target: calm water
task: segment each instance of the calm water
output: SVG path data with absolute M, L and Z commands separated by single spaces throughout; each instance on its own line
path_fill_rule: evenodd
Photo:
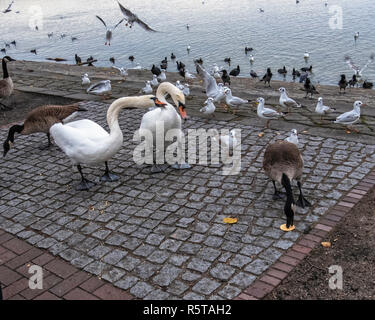
M 130 29 L 121 24 L 115 31 L 111 46 L 105 46 L 105 28 L 94 16 L 98 14 L 110 25 L 114 25 L 123 17 L 115 0 L 74 0 L 57 1 L 51 0 L 15 0 L 11 12 L 6 14 L 0 13 L 2 36 L 0 40 L 0 49 L 3 41 L 17 40 L 17 47 L 8 49 L 8 54 L 17 59 L 43 60 L 48 57 L 66 58 L 73 64 L 75 52 L 85 59 L 92 54 L 98 61 L 97 66 L 111 66 L 110 57 L 116 57 L 116 65 L 130 67 L 129 55 L 134 55 L 142 67 L 150 68 L 153 63 L 158 64 L 165 56 L 169 58 L 172 51 L 191 71 L 195 71 L 192 60 L 202 56 L 206 68 L 216 62 L 232 70 L 239 63 L 242 76 L 249 76 L 250 68 L 262 74 L 268 66 L 272 68 L 274 75 L 284 64 L 288 69 L 306 66 L 303 56 L 305 51 L 310 51 L 310 59 L 308 65 L 312 64 L 314 68 L 314 81 L 326 84 L 337 84 L 340 74 L 345 72 L 349 78 L 353 74 L 344 61 L 345 54 L 349 54 L 357 64 L 364 66 L 371 52 L 375 52 L 375 34 L 373 30 L 375 26 L 375 0 L 328 0 L 328 8 L 323 0 L 303 0 L 297 5 L 294 0 L 205 0 L 204 4 L 199 0 L 121 0 L 123 4 L 160 33 L 147 33 L 137 25 Z M 336 30 L 329 28 L 329 6 L 340 5 L 343 13 L 343 30 Z M 43 15 L 43 27 L 39 22 L 39 32 L 29 27 L 30 21 L 40 9 Z M 364 78 L 375 81 L 375 62 L 364 73 Z M 250 65 L 249 56 L 244 53 L 244 46 L 253 46 L 254 65 Z M 228 56 L 232 58 L 232 63 L 229 68 L 222 60 Z M 1 11 L 7 8 L 9 1 L 0 0 Z M 360 31 L 360 37 L 355 44 L 353 34 Z M 168 71 L 176 71 L 175 64 L 170 64 Z M 52 40 L 47 37 L 48 32 L 55 32 Z M 33 48 L 37 49 L 37 56 L 29 52 Z M 71 36 L 77 37 L 79 41 L 71 42 Z M 67 34 L 66 38 L 60 39 L 61 32 Z M 188 55 L 186 48 L 189 44 L 192 49 Z M 258 11 L 259 6 L 265 9 L 264 14 Z M 189 32 L 186 28 L 187 23 L 191 26 Z

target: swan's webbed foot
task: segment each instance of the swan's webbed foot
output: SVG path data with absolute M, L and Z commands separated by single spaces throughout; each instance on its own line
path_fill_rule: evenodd
M 180 164 L 177 163 L 170 166 L 174 169 L 180 170 L 185 169 L 190 169 L 191 167 L 188 163 L 184 163 Z
M 88 190 L 92 187 L 96 185 L 95 183 L 90 181 L 86 179 L 82 179 L 80 184 L 77 185 L 76 190 L 79 191 L 83 191 Z
M 100 181 L 105 182 L 114 182 L 120 179 L 120 177 L 114 174 L 109 173 L 111 172 L 106 172 L 100 179 Z

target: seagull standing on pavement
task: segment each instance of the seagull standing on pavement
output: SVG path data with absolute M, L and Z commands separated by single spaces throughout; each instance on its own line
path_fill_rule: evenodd
M 265 102 L 264 98 L 260 97 L 256 100 L 258 105 L 257 108 L 257 113 L 258 117 L 259 117 L 266 120 L 266 123 L 265 128 L 269 128 L 269 124 L 271 120 L 278 119 L 285 116 L 285 114 L 278 112 L 277 111 L 270 108 L 266 108 L 265 106 Z
M 288 136 L 285 140 L 286 141 L 292 143 L 293 143 L 298 147 L 299 145 L 298 134 L 296 129 L 292 129 L 290 132 L 289 138 Z
M 360 101 L 356 101 L 353 105 L 353 110 L 344 113 L 337 117 L 334 123 L 341 124 L 345 125 L 347 130 L 350 131 L 352 130 L 358 132 L 360 131 L 353 129 L 355 128 L 349 128 L 349 126 L 359 121 L 361 113 L 361 112 L 360 108 L 366 106 L 366 104 L 364 104 Z
M 321 120 L 322 120 L 322 116 L 326 114 L 334 112 L 337 109 L 332 108 L 328 106 L 325 106 L 323 102 L 323 98 L 321 97 L 319 97 L 318 100 L 316 107 L 315 112 L 321 116 Z
M 296 108 L 301 108 L 302 106 L 303 105 L 299 104 L 294 100 L 289 97 L 288 96 L 285 88 L 284 87 L 280 87 L 282 88 L 279 88 L 280 95 L 279 102 L 281 106 L 285 107 L 289 112 L 291 107 Z

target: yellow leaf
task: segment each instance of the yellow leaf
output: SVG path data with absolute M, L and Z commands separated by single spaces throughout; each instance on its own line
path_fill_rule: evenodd
M 321 242 L 321 245 L 326 248 L 332 247 L 331 246 L 331 242 Z
M 264 136 L 264 132 L 262 132 L 258 134 L 259 137 L 263 137 Z
M 224 218 L 223 221 L 224 223 L 231 224 L 237 223 L 238 219 L 236 218 Z

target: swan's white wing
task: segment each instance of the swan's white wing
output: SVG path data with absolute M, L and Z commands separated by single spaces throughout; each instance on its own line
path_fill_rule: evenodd
M 79 134 L 82 136 L 86 136 L 94 140 L 104 138 L 109 136 L 109 133 L 99 125 L 96 123 L 92 121 L 87 119 L 82 119 L 84 120 L 80 120 L 68 123 L 64 126 L 67 126 L 79 130 Z

